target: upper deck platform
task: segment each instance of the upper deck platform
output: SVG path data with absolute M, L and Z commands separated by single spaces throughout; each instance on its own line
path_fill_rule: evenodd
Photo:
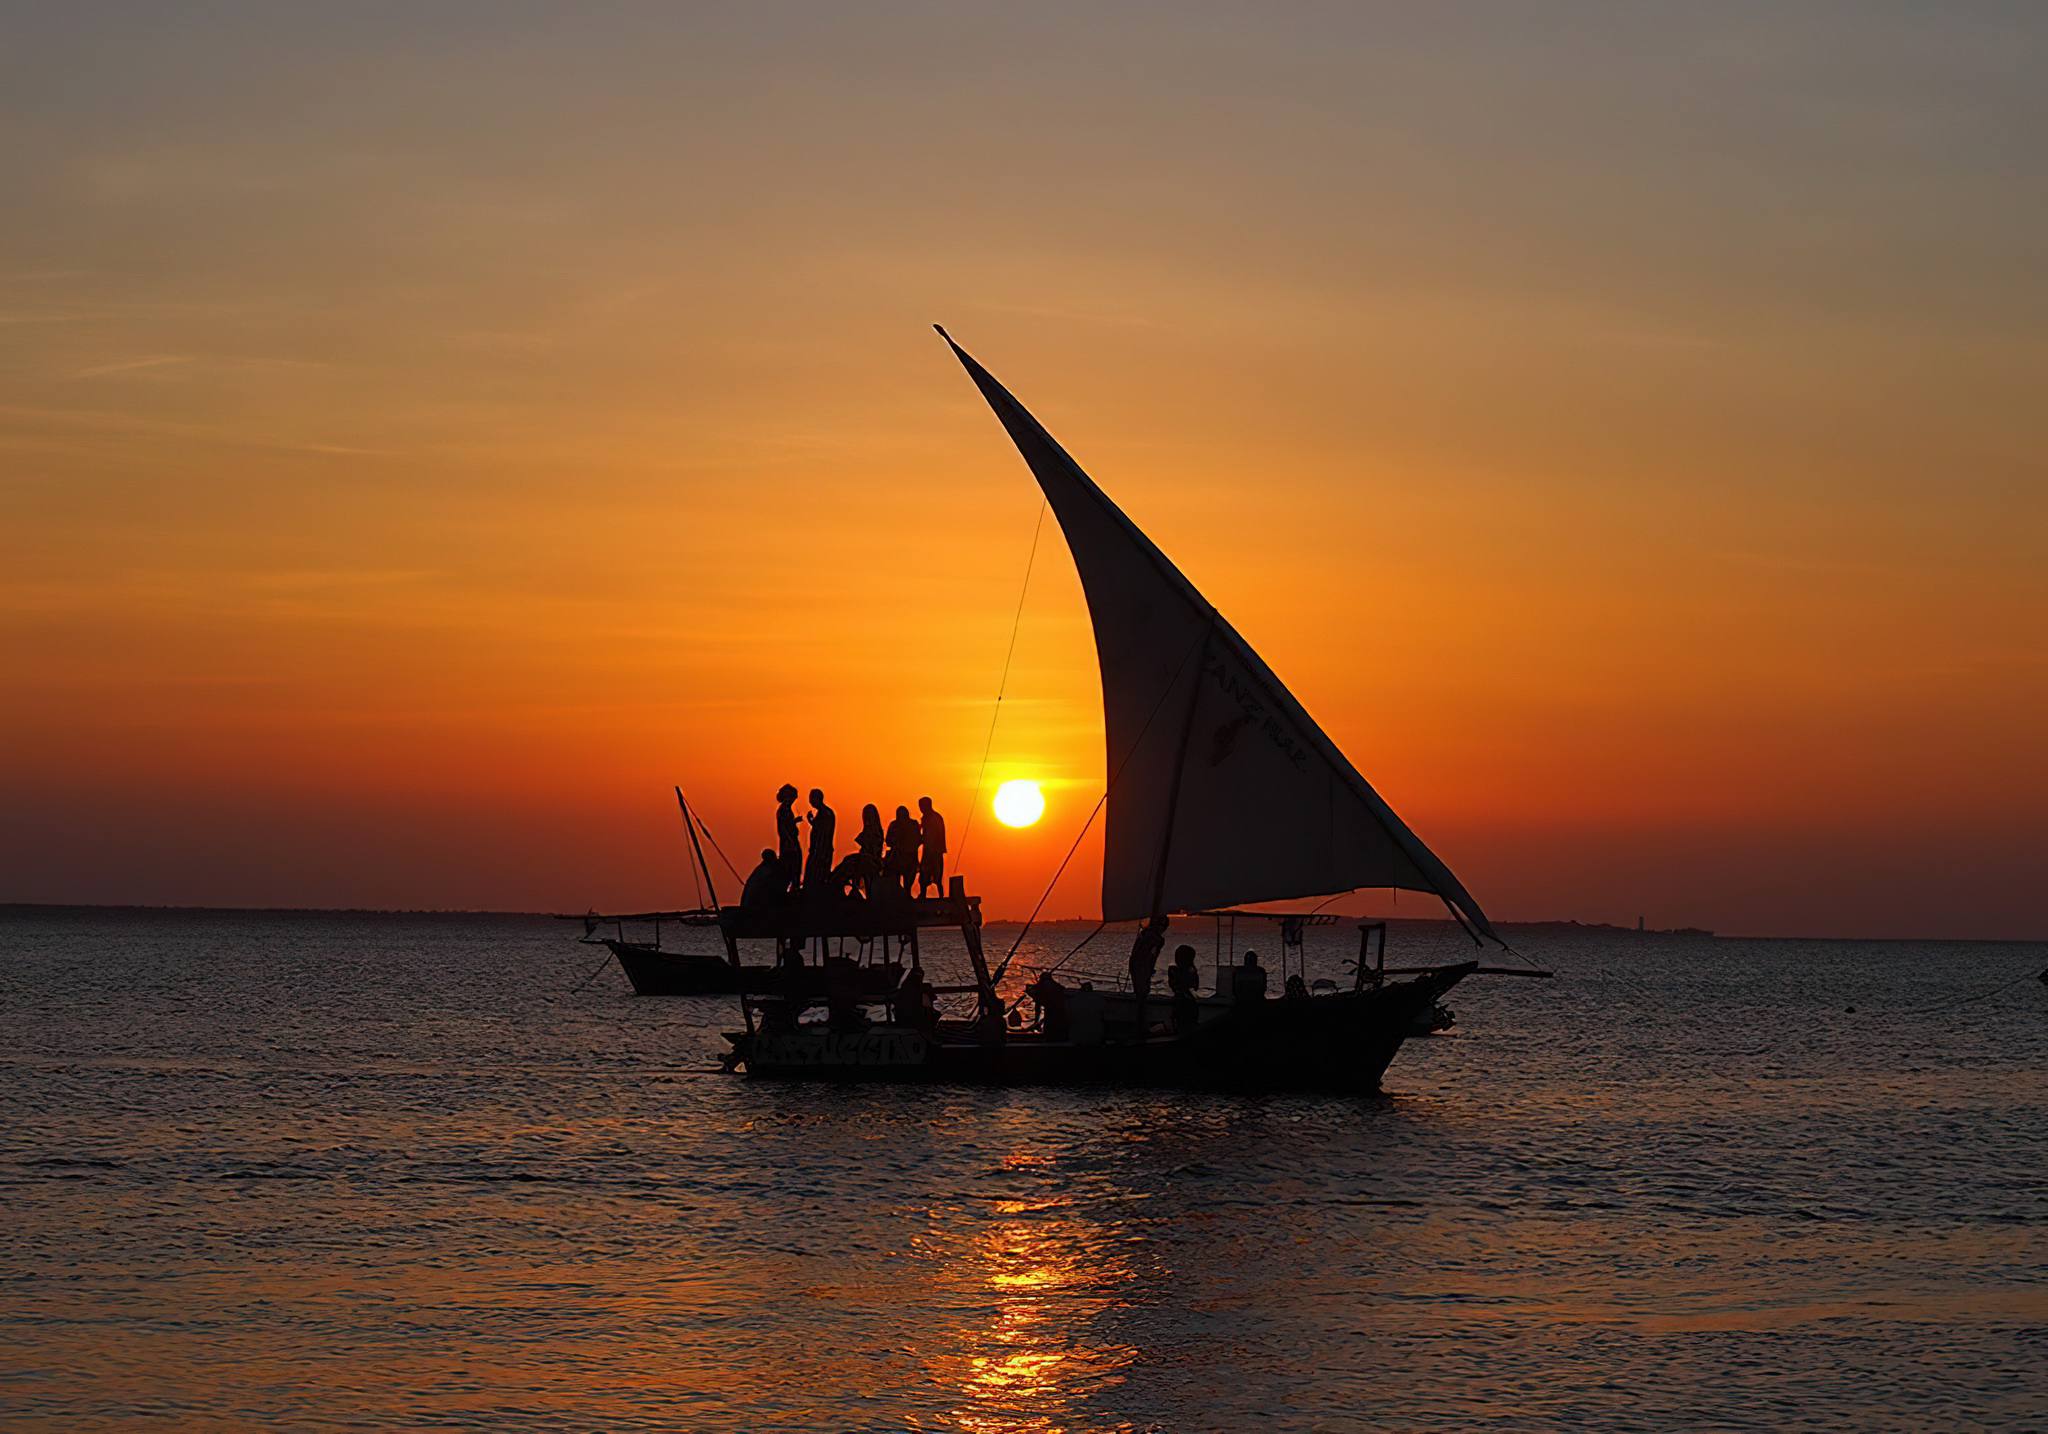
M 637 922 L 718 928 L 728 940 L 846 938 L 866 940 L 887 936 L 908 939 L 917 929 L 953 929 L 979 932 L 981 897 L 967 894 L 956 881 L 955 888 L 943 896 L 920 899 L 893 893 L 871 898 L 830 895 L 793 895 L 763 907 L 732 906 L 645 912 L 560 914 L 558 919 L 581 921 L 590 926 Z
M 944 896 L 923 899 L 885 894 L 874 898 L 802 895 L 768 907 L 727 907 L 719 914 L 718 925 L 729 939 L 804 939 L 845 937 L 864 940 L 887 936 L 905 938 L 922 929 L 979 930 L 981 898 L 957 889 Z

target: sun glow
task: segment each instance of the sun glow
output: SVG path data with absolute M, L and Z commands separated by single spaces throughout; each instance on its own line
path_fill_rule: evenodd
M 994 814 L 1004 825 L 1015 828 L 1030 826 L 1040 819 L 1045 809 L 1045 801 L 1039 785 L 1034 781 L 1023 779 L 1013 779 L 1002 783 L 996 791 L 993 800 Z

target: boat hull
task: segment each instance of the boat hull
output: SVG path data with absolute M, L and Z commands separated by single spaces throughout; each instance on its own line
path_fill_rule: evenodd
M 725 959 L 701 954 L 666 951 L 635 943 L 606 939 L 603 944 L 610 950 L 625 973 L 635 993 L 644 996 L 727 994 L 739 991 L 741 971 Z
M 891 1023 L 838 1032 L 820 1024 L 731 1036 L 735 1061 L 755 1078 L 840 1081 L 936 1082 L 987 1085 L 1106 1085 L 1251 1090 L 1309 1090 L 1349 1093 L 1374 1093 L 1403 1041 L 1440 996 L 1473 968 L 1468 964 L 1370 990 L 1244 1003 L 1188 1033 L 1082 1044 L 1017 1033 L 986 1043 L 965 1032 L 926 1033 Z

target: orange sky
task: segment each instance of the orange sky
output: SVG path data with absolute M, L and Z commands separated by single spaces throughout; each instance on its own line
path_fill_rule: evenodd
M 939 319 L 1020 396 L 1259 649 L 1366 774 L 1499 919 L 1580 917 L 1763 932 L 2038 936 L 2048 849 L 2048 647 L 2043 100 L 2027 69 L 2048 21 L 1867 6 L 1672 13 L 1367 10 L 755 7 L 701 14 L 457 5 L 308 16 L 263 7 L 31 16 L 0 77 L 0 180 L 13 198 L 0 256 L 0 900 L 576 908 L 689 899 L 669 783 L 690 787 L 735 862 L 765 839 L 775 786 L 823 784 L 843 815 L 931 793 L 962 830 L 1038 500 L 1027 472 L 928 324 Z M 1026 834 L 977 818 L 967 864 L 1000 913 L 1028 908 L 1101 788 L 1100 711 L 1085 610 L 1063 545 L 1047 527 L 989 774 L 1046 780 L 1048 819 Z M 1095 854 L 1084 851 L 1047 910 L 1093 910 Z

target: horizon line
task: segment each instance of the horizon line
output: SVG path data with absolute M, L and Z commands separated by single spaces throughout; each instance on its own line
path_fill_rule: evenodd
M 261 906 L 127 902 L 73 902 L 0 900 L 0 914 L 37 911 L 170 913 L 196 915 L 488 917 L 572 920 L 587 914 L 496 908 Z M 1779 942 L 1996 944 L 2001 945 L 2048 945 L 2048 937 L 1981 937 L 1938 935 L 1868 936 L 1727 933 L 1696 927 L 1644 928 L 1573 918 L 1502 920 L 1494 924 L 1503 928 L 1584 928 L 1654 936 L 1693 936 L 1716 940 L 1746 940 Z M 1368 917 L 1338 915 L 1339 923 L 1385 922 L 1389 924 L 1442 926 L 1455 929 L 1455 923 L 1441 917 Z M 1038 919 L 1037 926 L 1090 922 L 1099 918 L 1077 915 Z M 987 926 L 1024 925 L 1020 917 L 994 917 L 984 920 Z M 1106 923 L 1106 927 L 1135 925 L 1135 923 Z M 1242 915 L 1259 916 L 1267 913 L 1247 912 Z

